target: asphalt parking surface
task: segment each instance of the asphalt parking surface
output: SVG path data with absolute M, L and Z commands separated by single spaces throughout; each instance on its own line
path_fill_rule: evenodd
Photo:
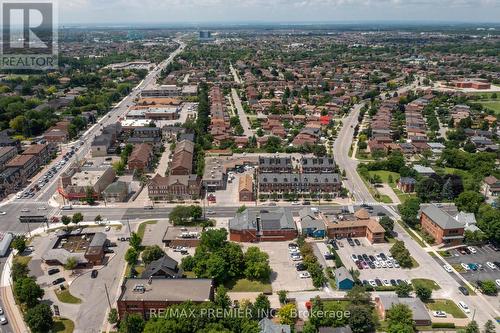
M 500 252 L 496 251 L 490 245 L 480 246 L 473 246 L 478 252 L 474 254 L 462 255 L 457 249 L 449 250 L 452 256 L 444 258 L 451 264 L 459 264 L 463 263 L 467 264 L 471 263 L 480 264 L 483 266 L 476 271 L 467 271 L 459 273 L 470 282 L 500 279 L 500 268 L 492 269 L 486 265 L 486 262 L 500 261 Z

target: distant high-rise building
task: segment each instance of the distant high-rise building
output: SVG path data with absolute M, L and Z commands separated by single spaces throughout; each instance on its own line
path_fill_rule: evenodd
M 212 36 L 212 32 L 210 31 L 199 31 L 199 40 L 203 42 L 209 42 L 214 40 Z

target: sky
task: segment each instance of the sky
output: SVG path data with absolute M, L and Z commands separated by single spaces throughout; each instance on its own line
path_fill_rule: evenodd
M 102 24 L 127 24 L 160 23 L 164 24 L 205 22 L 210 23 L 286 22 L 316 22 L 331 23 L 377 21 L 414 21 L 437 22 L 485 22 L 500 23 L 500 0 L 59 0 L 59 24 L 97 23 Z

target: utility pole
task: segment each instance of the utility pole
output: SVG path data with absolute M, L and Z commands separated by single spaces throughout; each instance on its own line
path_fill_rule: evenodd
M 131 228 L 129 222 L 129 218 L 127 218 L 127 223 L 130 237 L 131 235 L 132 231 L 131 233 Z

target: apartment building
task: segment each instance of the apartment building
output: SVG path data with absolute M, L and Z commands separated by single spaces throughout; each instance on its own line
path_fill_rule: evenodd
M 436 244 L 444 244 L 450 246 L 458 245 L 462 244 L 464 237 L 464 225 L 459 222 L 452 216 L 432 203 L 421 210 L 420 219 L 421 229 L 434 238 Z

